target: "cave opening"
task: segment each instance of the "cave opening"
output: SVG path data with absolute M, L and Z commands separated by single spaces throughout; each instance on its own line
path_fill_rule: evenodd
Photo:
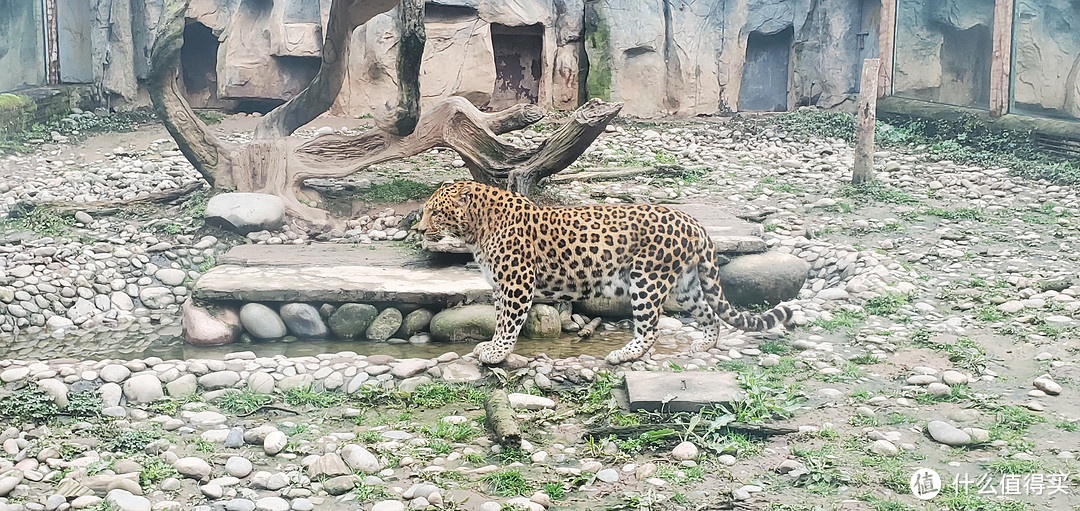
M 942 33 L 943 41 L 940 55 L 942 74 L 941 83 L 936 100 L 948 104 L 984 109 L 989 109 L 991 53 L 993 35 L 990 27 L 985 25 L 975 25 L 965 30 L 959 30 L 954 27 L 943 27 Z
M 793 28 L 789 26 L 773 34 L 764 34 L 757 32 L 750 33 L 748 37 L 744 67 L 738 99 L 738 110 L 743 111 L 786 111 L 788 107 L 789 67 L 793 34 Z
M 180 59 L 181 75 L 187 101 L 193 109 L 230 109 L 234 106 L 232 101 L 223 100 L 218 97 L 217 60 L 219 41 L 210 28 L 200 22 L 189 22 L 185 27 Z
M 542 70 L 543 26 L 539 24 L 524 26 L 511 26 L 491 24 L 491 32 L 496 78 L 489 108 L 497 110 L 506 108 L 519 103 L 537 104 Z

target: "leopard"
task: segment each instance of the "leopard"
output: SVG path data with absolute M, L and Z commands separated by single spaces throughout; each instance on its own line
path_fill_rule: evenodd
M 426 201 L 414 229 L 429 238 L 450 236 L 463 241 L 490 286 L 497 317 L 492 340 L 478 343 L 472 353 L 485 365 L 499 365 L 511 354 L 534 301 L 553 303 L 603 297 L 630 301 L 633 323 L 633 339 L 604 357 L 611 366 L 640 359 L 651 349 L 658 336 L 657 324 L 670 294 L 705 333 L 689 347 L 691 354 L 712 349 L 719 339 L 721 322 L 751 333 L 792 326 L 793 310 L 782 304 L 760 313 L 738 312 L 725 298 L 720 282 L 717 248 L 703 225 L 686 212 L 656 204 L 606 204 L 567 206 L 541 206 L 524 195 L 468 179 L 442 183 Z

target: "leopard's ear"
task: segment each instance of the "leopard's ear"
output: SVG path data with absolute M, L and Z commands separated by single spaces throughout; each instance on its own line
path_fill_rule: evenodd
M 472 190 L 466 188 L 462 188 L 455 197 L 456 204 L 460 207 L 465 207 L 472 203 Z

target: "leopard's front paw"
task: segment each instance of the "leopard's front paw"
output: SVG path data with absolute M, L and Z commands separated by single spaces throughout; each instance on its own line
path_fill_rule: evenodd
M 605 361 L 610 365 L 617 365 L 624 362 L 628 362 L 639 359 L 643 354 L 638 354 L 628 353 L 624 347 L 610 352 L 605 358 Z
M 489 365 L 495 365 L 503 362 L 509 353 L 508 351 L 501 350 L 491 341 L 478 343 L 475 347 L 473 352 L 481 363 Z
M 692 343 L 690 347 L 690 353 L 698 353 L 707 351 L 715 346 L 716 341 L 699 340 Z

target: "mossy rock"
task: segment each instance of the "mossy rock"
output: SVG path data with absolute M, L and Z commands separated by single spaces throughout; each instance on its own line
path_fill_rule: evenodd
M 361 337 L 372 323 L 378 314 L 378 310 L 372 304 L 346 303 L 334 311 L 329 318 L 329 326 L 334 335 L 340 338 L 353 339 Z
M 521 331 L 522 336 L 532 339 L 553 339 L 558 338 L 561 334 L 561 319 L 559 311 L 553 306 L 545 304 L 534 304 L 531 309 L 528 315 Z
M 31 127 L 36 111 L 36 103 L 29 97 L 6 93 L 0 95 L 0 140 L 6 139 L 25 131 Z
M 455 342 L 468 340 L 483 341 L 488 341 L 493 338 L 496 327 L 496 310 L 494 305 L 468 305 L 466 306 L 443 310 L 434 316 L 430 323 L 430 331 L 434 340 Z

